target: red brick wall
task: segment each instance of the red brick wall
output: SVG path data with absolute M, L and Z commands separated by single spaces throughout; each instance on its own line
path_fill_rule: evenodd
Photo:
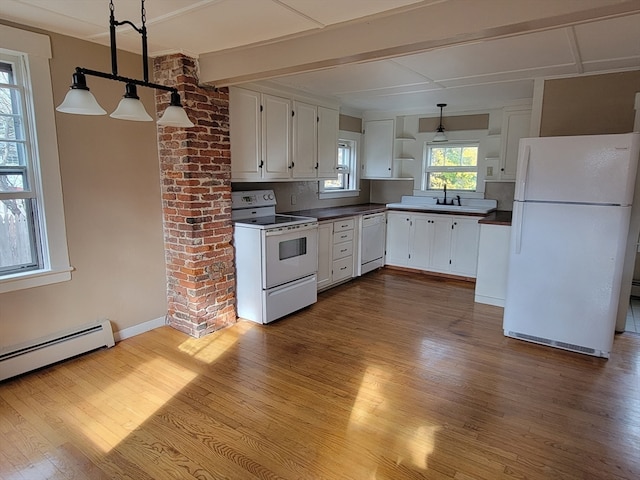
M 158 139 L 161 170 L 164 237 L 167 274 L 168 321 L 171 326 L 195 337 L 199 337 L 236 322 L 235 299 L 235 275 L 233 257 L 231 211 L 231 176 L 229 130 L 229 100 L 228 89 L 216 89 L 198 86 L 196 60 L 176 53 L 154 59 L 154 82 L 178 88 L 187 115 L 196 126 L 188 129 L 158 126 Z M 159 116 L 169 103 L 169 93 L 156 90 L 156 104 Z

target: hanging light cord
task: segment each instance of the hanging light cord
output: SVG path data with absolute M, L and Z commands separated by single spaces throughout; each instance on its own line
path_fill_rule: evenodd
M 81 67 L 76 67 L 76 73 L 114 80 L 139 86 L 153 88 L 171 92 L 178 94 L 177 88 L 149 82 L 147 37 L 145 0 L 141 0 L 141 20 L 142 26 L 139 28 L 129 20 L 119 21 L 115 20 L 115 8 L 112 0 L 110 0 L 109 6 L 110 12 L 110 41 L 111 53 L 112 73 L 107 73 Z M 127 24 L 142 36 L 142 54 L 143 80 L 134 79 L 118 75 L 116 36 L 116 27 Z

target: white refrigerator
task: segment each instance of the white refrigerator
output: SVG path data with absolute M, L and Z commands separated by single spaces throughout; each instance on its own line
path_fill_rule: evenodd
M 591 355 L 608 358 L 612 347 L 619 300 L 640 147 L 640 134 L 630 134 L 529 138 L 520 140 L 510 245 L 509 264 L 503 328 L 506 336 Z

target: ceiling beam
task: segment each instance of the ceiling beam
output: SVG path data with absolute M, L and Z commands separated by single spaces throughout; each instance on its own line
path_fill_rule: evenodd
M 379 14 L 268 42 L 203 54 L 199 58 L 200 82 L 218 87 L 263 80 L 288 75 L 336 67 L 342 65 L 391 58 L 456 45 L 518 35 L 617 17 L 640 13 L 640 0 L 531 0 L 514 2 L 510 0 L 440 0 L 419 3 L 416 8 L 403 10 L 394 14 Z

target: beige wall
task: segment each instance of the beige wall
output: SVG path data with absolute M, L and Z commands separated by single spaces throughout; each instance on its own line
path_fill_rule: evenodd
M 131 122 L 112 119 L 107 116 L 93 117 L 56 113 L 57 132 L 70 262 L 75 269 L 71 281 L 8 293 L 0 294 L 0 347 L 21 343 L 57 331 L 100 319 L 110 319 L 116 332 L 166 315 L 166 292 L 158 154 L 155 122 Z M 51 65 L 54 99 L 56 105 L 62 101 L 71 82 L 71 76 L 76 66 L 111 72 L 109 48 L 55 34 L 50 34 L 53 54 Z M 103 107 L 109 112 L 113 111 L 124 91 L 124 84 L 87 76 L 89 87 Z M 120 75 L 141 78 L 141 57 L 131 54 L 120 53 L 119 57 Z M 153 90 L 140 87 L 138 91 L 150 116 L 155 114 Z
M 545 80 L 540 131 L 540 136 L 554 136 L 629 133 L 633 131 L 635 94 L 640 91 L 640 70 L 633 71 L 550 80 Z

